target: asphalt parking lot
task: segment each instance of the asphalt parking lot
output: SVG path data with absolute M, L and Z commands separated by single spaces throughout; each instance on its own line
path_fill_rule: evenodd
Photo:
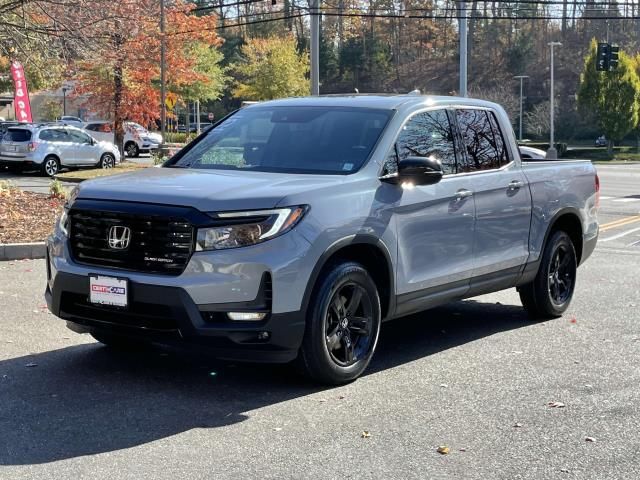
M 640 326 L 640 220 L 640 166 L 599 167 L 602 186 L 601 223 L 606 226 L 593 257 L 579 269 L 578 285 L 572 306 L 561 319 L 533 324 L 524 313 L 514 290 L 474 298 L 384 325 L 377 354 L 365 377 L 341 388 L 320 388 L 303 381 L 287 366 L 251 366 L 220 363 L 200 354 L 163 349 L 137 353 L 116 353 L 70 331 L 44 308 L 45 269 L 43 260 L 0 263 L 0 479 L 120 478 L 267 479 L 382 479 L 629 479 L 640 478 Z M 436 452 L 441 445 L 450 448 L 447 456 Z

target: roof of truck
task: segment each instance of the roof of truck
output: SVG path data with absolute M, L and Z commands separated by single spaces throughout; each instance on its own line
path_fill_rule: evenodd
M 492 107 L 494 104 L 483 100 L 463 97 L 424 95 L 412 93 L 408 94 L 360 94 L 338 95 L 325 95 L 313 97 L 300 97 L 281 99 L 258 103 L 253 105 L 249 105 L 244 108 L 259 108 L 263 106 L 319 106 L 352 107 L 387 109 L 398 109 L 402 107 L 407 107 L 423 105 L 428 106 L 445 106 L 462 105 Z

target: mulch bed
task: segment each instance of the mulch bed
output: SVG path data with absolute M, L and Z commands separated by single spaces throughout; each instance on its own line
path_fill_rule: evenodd
M 0 190 L 0 244 L 33 242 L 44 241 L 54 228 L 55 222 L 61 213 L 65 200 L 60 198 L 54 197 L 47 194 L 39 194 L 31 192 L 25 192 L 18 189 Z

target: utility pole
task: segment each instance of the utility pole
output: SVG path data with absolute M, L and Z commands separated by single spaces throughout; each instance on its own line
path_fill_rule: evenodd
M 467 25 L 466 2 L 460 0 L 459 5 L 459 54 L 460 60 L 459 77 L 459 95 L 462 97 L 467 97 L 467 57 L 468 53 L 467 49 L 468 47 L 467 32 L 468 28 Z
M 311 70 L 310 74 L 311 80 L 311 96 L 319 96 L 319 49 L 320 45 L 319 4 L 320 0 L 310 0 L 310 33 L 311 37 L 310 42 L 310 64 Z
M 166 49 L 165 26 L 165 0 L 160 0 L 160 32 L 161 36 L 160 55 L 160 66 L 161 76 L 160 80 L 161 86 L 160 104 L 161 110 L 161 133 L 162 139 L 161 150 L 165 143 L 166 123 L 166 108 L 165 104 L 166 98 Z
M 63 99 L 63 115 L 66 116 L 66 92 L 70 89 L 65 86 L 62 87 Z
M 523 141 L 523 80 L 528 78 L 530 76 L 522 75 L 512 77 L 520 80 L 520 92 L 519 113 L 519 141 Z
M 548 159 L 557 159 L 557 151 L 555 147 L 554 128 L 555 107 L 554 106 L 555 101 L 554 96 L 554 47 L 563 45 L 561 42 L 549 42 L 551 56 L 550 57 L 550 146 L 545 157 Z

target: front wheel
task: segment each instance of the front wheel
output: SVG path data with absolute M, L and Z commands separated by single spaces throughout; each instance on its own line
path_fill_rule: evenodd
M 115 158 L 112 154 L 108 153 L 104 153 L 106 154 L 103 154 L 98 165 L 99 168 L 106 169 L 110 169 L 115 167 Z
M 532 282 L 518 288 L 519 294 L 524 307 L 531 317 L 538 319 L 546 319 L 558 317 L 569 307 L 575 288 L 577 272 L 577 261 L 574 246 L 568 234 L 563 231 L 557 231 L 552 234 L 545 247 L 537 276 Z
M 126 155 L 130 158 L 138 157 L 139 155 L 139 150 L 138 145 L 134 142 L 128 142 L 125 146 L 125 151 Z
M 375 284 L 364 267 L 356 262 L 342 262 L 333 265 L 320 277 L 310 304 L 305 333 L 298 360 L 305 374 L 313 380 L 332 385 L 343 384 L 354 380 L 361 375 L 368 365 L 374 353 L 379 336 L 381 321 L 381 312 L 379 295 Z

